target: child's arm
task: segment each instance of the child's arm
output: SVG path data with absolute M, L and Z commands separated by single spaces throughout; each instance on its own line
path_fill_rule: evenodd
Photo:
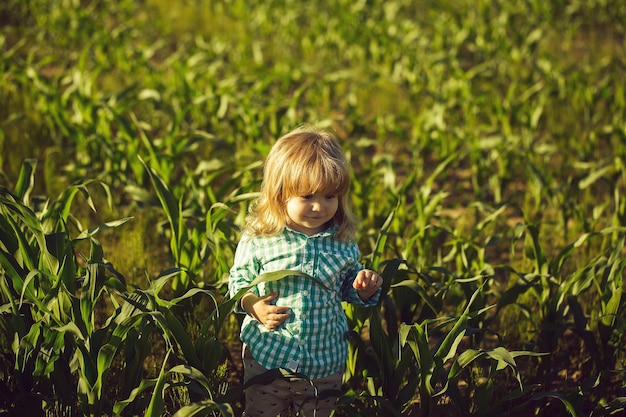
M 278 297 L 278 292 L 262 296 L 257 296 L 250 292 L 244 295 L 240 300 L 240 304 L 243 310 L 249 315 L 264 325 L 267 329 L 272 330 L 280 326 L 289 316 L 289 307 L 281 306 L 277 306 L 270 303 Z
M 353 287 L 356 289 L 359 296 L 361 300 L 365 301 L 372 297 L 378 290 L 381 286 L 383 282 L 382 277 L 374 271 L 366 269 L 362 269 L 364 270 L 359 271 L 353 283 Z

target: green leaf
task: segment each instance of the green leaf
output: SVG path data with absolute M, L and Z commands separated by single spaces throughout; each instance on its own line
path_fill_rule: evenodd
M 382 226 L 380 230 L 375 244 L 373 250 L 371 262 L 371 269 L 376 270 L 378 269 L 379 261 L 385 247 L 391 225 L 396 213 L 397 205 L 389 214 L 387 218 Z M 398 200 L 398 204 L 401 202 Z
M 37 164 L 37 159 L 25 159 L 21 167 L 20 171 L 18 175 L 18 179 L 14 191 L 15 194 L 24 204 L 29 205 L 30 203 L 30 194 L 34 186 L 34 176 Z
M 167 217 L 172 232 L 171 241 L 171 248 L 175 259 L 178 260 L 181 252 L 183 240 L 183 233 L 181 221 L 181 216 L 179 203 L 175 198 L 162 178 L 145 162 L 139 157 L 140 160 L 149 175 L 158 198 Z
M 50 328 L 60 333 L 69 333 L 71 334 L 79 340 L 84 342 L 86 340 L 85 336 L 82 332 L 74 322 L 70 322 L 60 327 L 52 327 Z
M 331 291 L 332 289 L 327 286 L 317 279 L 305 273 L 299 271 L 291 270 L 278 270 L 261 274 L 255 279 L 251 282 L 250 286 L 247 287 L 246 291 L 251 288 L 260 283 L 265 283 L 277 281 L 286 277 L 291 276 L 299 276 L 307 278 L 312 280 L 320 286 L 326 290 Z
M 385 393 L 389 396 L 396 396 L 397 388 L 390 392 L 391 388 L 388 384 L 392 379 L 396 366 L 396 362 L 393 353 L 393 345 L 392 340 L 383 329 L 380 309 L 375 309 L 370 317 L 370 340 L 377 359 L 379 363 L 381 382 Z
M 221 404 L 211 400 L 205 400 L 197 402 L 184 406 L 177 411 L 172 417 L 188 417 L 212 415 L 211 413 L 219 412 L 219 415 L 227 417 L 234 417 L 235 415 L 232 407 L 228 404 Z
M 413 353 L 421 376 L 420 389 L 422 395 L 429 394 L 423 398 L 428 398 L 432 395 L 434 391 L 430 382 L 434 366 L 434 362 L 428 339 L 427 334 L 420 324 L 416 323 L 412 325 L 408 325 L 403 323 L 400 328 L 400 342 L 401 346 L 408 345 Z
M 137 387 L 132 390 L 128 398 L 124 400 L 116 402 L 113 407 L 113 411 L 114 415 L 120 415 L 125 408 L 129 405 L 135 402 L 138 398 L 143 392 L 156 386 L 158 379 L 157 378 L 153 379 L 143 379 Z
M 80 233 L 74 240 L 78 241 L 93 237 L 98 232 L 115 228 L 120 226 L 124 224 L 130 220 L 135 219 L 132 217 L 126 217 L 126 218 L 104 223 L 104 224 L 89 228 Z
M 169 373 L 164 369 L 166 368 L 171 350 L 168 350 L 165 356 L 161 370 L 155 384 L 149 405 L 144 416 L 147 417 L 159 417 L 163 416 L 164 406 L 165 402 L 164 397 L 167 379 Z
M 432 312 L 436 313 L 438 311 L 434 304 L 432 299 L 423 286 L 420 285 L 417 281 L 413 280 L 404 280 L 398 283 L 390 285 L 390 287 L 399 291 L 403 291 L 406 289 L 408 289 L 415 293 L 425 302 Z
M 615 167 L 613 164 L 611 164 L 594 170 L 590 172 L 588 176 L 580 181 L 578 185 L 579 189 L 583 190 L 587 188 L 593 184 L 598 180 L 606 177 L 608 173 L 614 171 Z
M 617 411 L 624 411 L 626 408 L 626 397 L 621 396 L 614 399 L 607 404 L 598 404 L 589 417 L 614 416 L 615 416 Z
M 19 244 L 19 251 L 20 259 L 27 269 L 31 270 L 38 267 L 51 272 L 57 272 L 59 261 L 48 251 L 46 239 L 41 222 L 35 213 L 29 208 L 11 198 L 0 197 L 0 210 L 6 214 L 5 220 L 10 224 L 14 232 L 14 236 Z M 35 239 L 37 246 L 31 246 L 31 238 Z M 20 224 L 22 222 L 27 228 L 27 232 L 23 230 Z
M 556 392 L 541 392 L 534 395 L 530 398 L 530 401 L 536 401 L 543 400 L 547 398 L 554 398 L 558 400 L 562 403 L 569 414 L 573 417 L 578 417 L 575 407 L 573 405 L 567 398 L 564 394 Z

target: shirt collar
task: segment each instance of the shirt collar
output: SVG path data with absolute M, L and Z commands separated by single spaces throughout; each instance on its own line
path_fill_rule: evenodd
M 334 236 L 338 230 L 340 228 L 333 222 L 328 228 L 324 230 L 313 235 L 309 236 L 301 232 L 297 231 L 286 225 L 285 227 L 285 231 L 296 234 L 298 234 L 306 236 L 309 238 L 318 237 L 325 237 Z

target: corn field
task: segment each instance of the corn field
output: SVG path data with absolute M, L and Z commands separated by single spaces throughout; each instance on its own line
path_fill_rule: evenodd
M 352 163 L 352 205 L 361 222 L 358 239 L 365 265 L 384 276 L 383 296 L 375 309 L 344 305 L 350 329 L 349 355 L 336 416 L 545 416 L 600 417 L 626 414 L 626 297 L 624 293 L 626 218 L 626 0 L 366 0 L 245 2 L 241 0 L 3 0 L 0 11 L 0 416 L 236 416 L 241 414 L 243 394 L 239 333 L 240 317 L 231 311 L 240 296 L 227 298 L 228 273 L 247 208 L 258 193 L 263 159 L 276 138 L 302 123 L 312 123 L 334 132 Z

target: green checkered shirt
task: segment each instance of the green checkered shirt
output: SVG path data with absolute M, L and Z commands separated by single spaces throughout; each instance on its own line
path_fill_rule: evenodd
M 365 302 L 361 300 L 352 284 L 358 272 L 364 268 L 358 261 L 360 253 L 356 243 L 340 241 L 334 237 L 337 228 L 333 227 L 310 237 L 286 227 L 283 232 L 270 237 L 257 236 L 250 239 L 242 239 L 237 248 L 233 265 L 230 271 L 229 288 L 231 296 L 250 284 L 261 273 L 283 270 L 298 270 L 319 280 L 323 286 L 309 277 L 289 276 L 277 281 L 257 285 L 251 291 L 258 296 L 278 291 L 279 296 L 275 301 L 276 305 L 290 307 L 290 316 L 278 329 L 270 330 L 250 316 L 246 316 L 241 327 L 241 340 L 248 345 L 254 358 L 266 369 L 281 368 L 292 369 L 295 362 L 298 372 L 302 372 L 312 379 L 325 377 L 342 370 L 347 358 L 347 321 L 341 302 L 345 301 L 359 305 L 367 306 L 376 305 L 381 290 Z

